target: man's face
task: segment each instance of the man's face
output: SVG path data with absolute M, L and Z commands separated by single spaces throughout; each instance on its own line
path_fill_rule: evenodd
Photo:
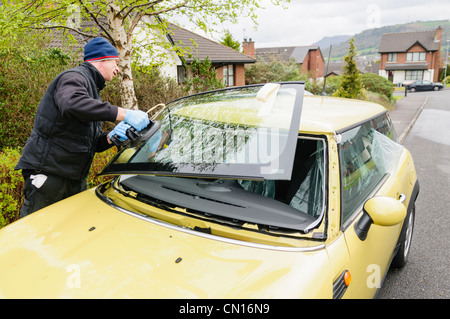
M 90 63 L 95 66 L 102 75 L 104 77 L 105 81 L 110 81 L 116 76 L 119 71 L 118 65 L 117 64 L 118 60 L 116 59 L 112 60 L 95 61 Z
M 100 71 L 102 74 L 105 80 L 106 81 L 110 81 L 116 76 L 119 71 L 119 69 L 117 64 L 118 60 L 114 59 L 112 60 L 108 60 L 102 61 L 103 66 L 101 71 L 100 69 Z

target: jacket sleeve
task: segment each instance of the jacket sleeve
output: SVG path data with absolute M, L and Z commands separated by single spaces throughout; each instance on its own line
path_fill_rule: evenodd
M 87 88 L 86 79 L 81 74 L 74 72 L 70 72 L 61 76 L 57 84 L 54 95 L 55 102 L 59 109 L 63 117 L 73 117 L 83 121 L 108 121 L 115 122 L 117 115 L 118 107 L 113 105 L 108 102 L 104 102 L 90 97 Z
M 97 141 L 95 152 L 102 152 L 114 146 L 114 144 L 109 144 L 107 140 L 107 134 L 109 133 L 103 132 Z

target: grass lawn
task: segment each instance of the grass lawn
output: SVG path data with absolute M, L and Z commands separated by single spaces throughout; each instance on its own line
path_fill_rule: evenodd
M 404 95 L 394 95 L 394 98 L 395 102 L 396 102 L 404 97 Z

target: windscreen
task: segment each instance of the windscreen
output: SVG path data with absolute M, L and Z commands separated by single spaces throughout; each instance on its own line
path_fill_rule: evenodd
M 141 174 L 208 177 L 221 178 L 272 179 L 290 179 L 299 128 L 304 89 L 304 84 L 300 82 L 288 83 L 259 85 L 220 90 L 195 95 L 174 101 L 166 106 L 164 110 L 155 119 L 161 126 L 156 133 L 138 145 L 120 150 L 101 174 Z

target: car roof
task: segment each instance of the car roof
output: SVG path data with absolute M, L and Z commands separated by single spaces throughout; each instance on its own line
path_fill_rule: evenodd
M 304 96 L 302 112 L 299 131 L 303 133 L 333 133 L 354 126 L 354 125 L 368 120 L 387 111 L 387 109 L 381 105 L 371 102 L 353 99 L 347 99 L 334 97 L 314 96 Z

